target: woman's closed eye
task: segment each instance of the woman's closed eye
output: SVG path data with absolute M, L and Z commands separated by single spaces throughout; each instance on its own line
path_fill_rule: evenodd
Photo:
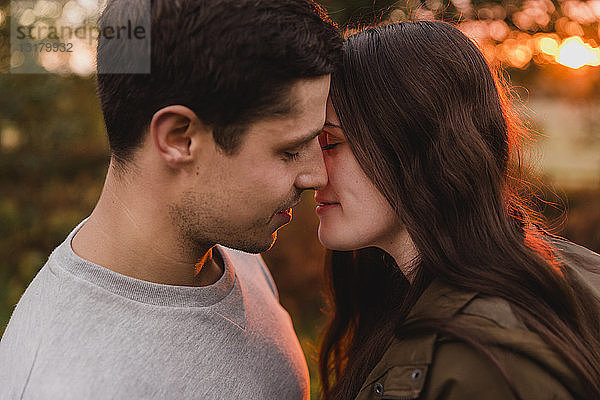
M 329 144 L 325 146 L 323 146 L 320 148 L 324 151 L 330 150 L 337 146 L 340 143 L 331 143 L 333 144 Z
M 331 140 L 331 136 L 325 133 L 324 133 L 319 136 L 319 142 L 322 150 L 325 151 L 330 150 L 334 148 L 338 145 L 342 143 L 340 142 L 334 142 Z

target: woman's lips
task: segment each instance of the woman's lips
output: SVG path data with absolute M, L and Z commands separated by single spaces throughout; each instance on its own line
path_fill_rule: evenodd
M 316 208 L 316 213 L 319 215 L 321 215 L 327 212 L 328 211 L 340 206 L 340 203 L 320 203 Z

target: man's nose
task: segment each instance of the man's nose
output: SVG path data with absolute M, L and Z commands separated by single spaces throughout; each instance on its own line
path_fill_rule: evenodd
M 307 156 L 305 159 L 302 171 L 298 176 L 296 180 L 296 187 L 303 190 L 310 189 L 319 190 L 325 187 L 328 182 L 328 177 L 322 151 L 318 141 L 314 139 L 307 148 Z

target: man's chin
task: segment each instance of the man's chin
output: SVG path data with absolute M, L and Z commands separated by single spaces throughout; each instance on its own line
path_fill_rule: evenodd
M 260 250 L 261 251 L 256 251 L 256 253 L 261 253 L 270 250 L 274 245 L 277 239 L 277 231 L 274 231 L 271 236 L 271 240 L 267 243 L 264 244 L 267 245 Z
M 265 250 L 264 251 L 270 250 L 274 245 L 276 241 L 278 236 L 277 235 L 277 231 L 274 231 L 272 235 L 272 239 L 270 244 L 268 248 Z
M 263 242 L 255 241 L 246 241 L 235 243 L 222 243 L 224 246 L 239 250 L 248 253 L 256 254 L 265 252 L 271 249 L 275 243 L 277 238 L 277 233 L 276 231 L 272 233 L 270 238 L 266 238 Z

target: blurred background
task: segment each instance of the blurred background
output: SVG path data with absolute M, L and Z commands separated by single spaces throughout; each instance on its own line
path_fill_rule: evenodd
M 547 217 L 553 232 L 596 251 L 600 248 L 600 0 L 519 0 L 497 1 L 465 0 L 412 0 L 397 2 L 386 0 L 325 0 L 320 2 L 341 27 L 359 28 L 366 24 L 439 18 L 456 24 L 480 46 L 490 64 L 502 67 L 519 98 L 514 104 L 531 129 L 534 140 L 529 143 L 527 159 L 532 166 L 532 185 L 540 211 Z M 80 52 L 40 58 L 38 74 L 12 74 L 24 61 L 23 54 L 10 47 L 10 2 L 0 0 L 0 335 L 4 330 L 14 307 L 26 287 L 52 251 L 73 227 L 90 213 L 99 195 L 108 163 L 108 148 L 94 82 L 93 52 Z M 280 232 L 276 245 L 264 255 L 279 288 L 283 306 L 290 312 L 311 369 L 313 398 L 317 398 L 318 381 L 315 361 L 319 334 L 324 320 L 322 294 L 323 288 L 322 269 L 324 250 L 316 239 L 318 220 L 314 213 L 313 193 L 306 193 L 294 216 L 294 221 Z M 98 2 L 85 0 L 63 2 L 32 1 L 34 11 L 21 17 L 24 25 L 42 23 L 48 18 L 72 20 L 83 19 Z

